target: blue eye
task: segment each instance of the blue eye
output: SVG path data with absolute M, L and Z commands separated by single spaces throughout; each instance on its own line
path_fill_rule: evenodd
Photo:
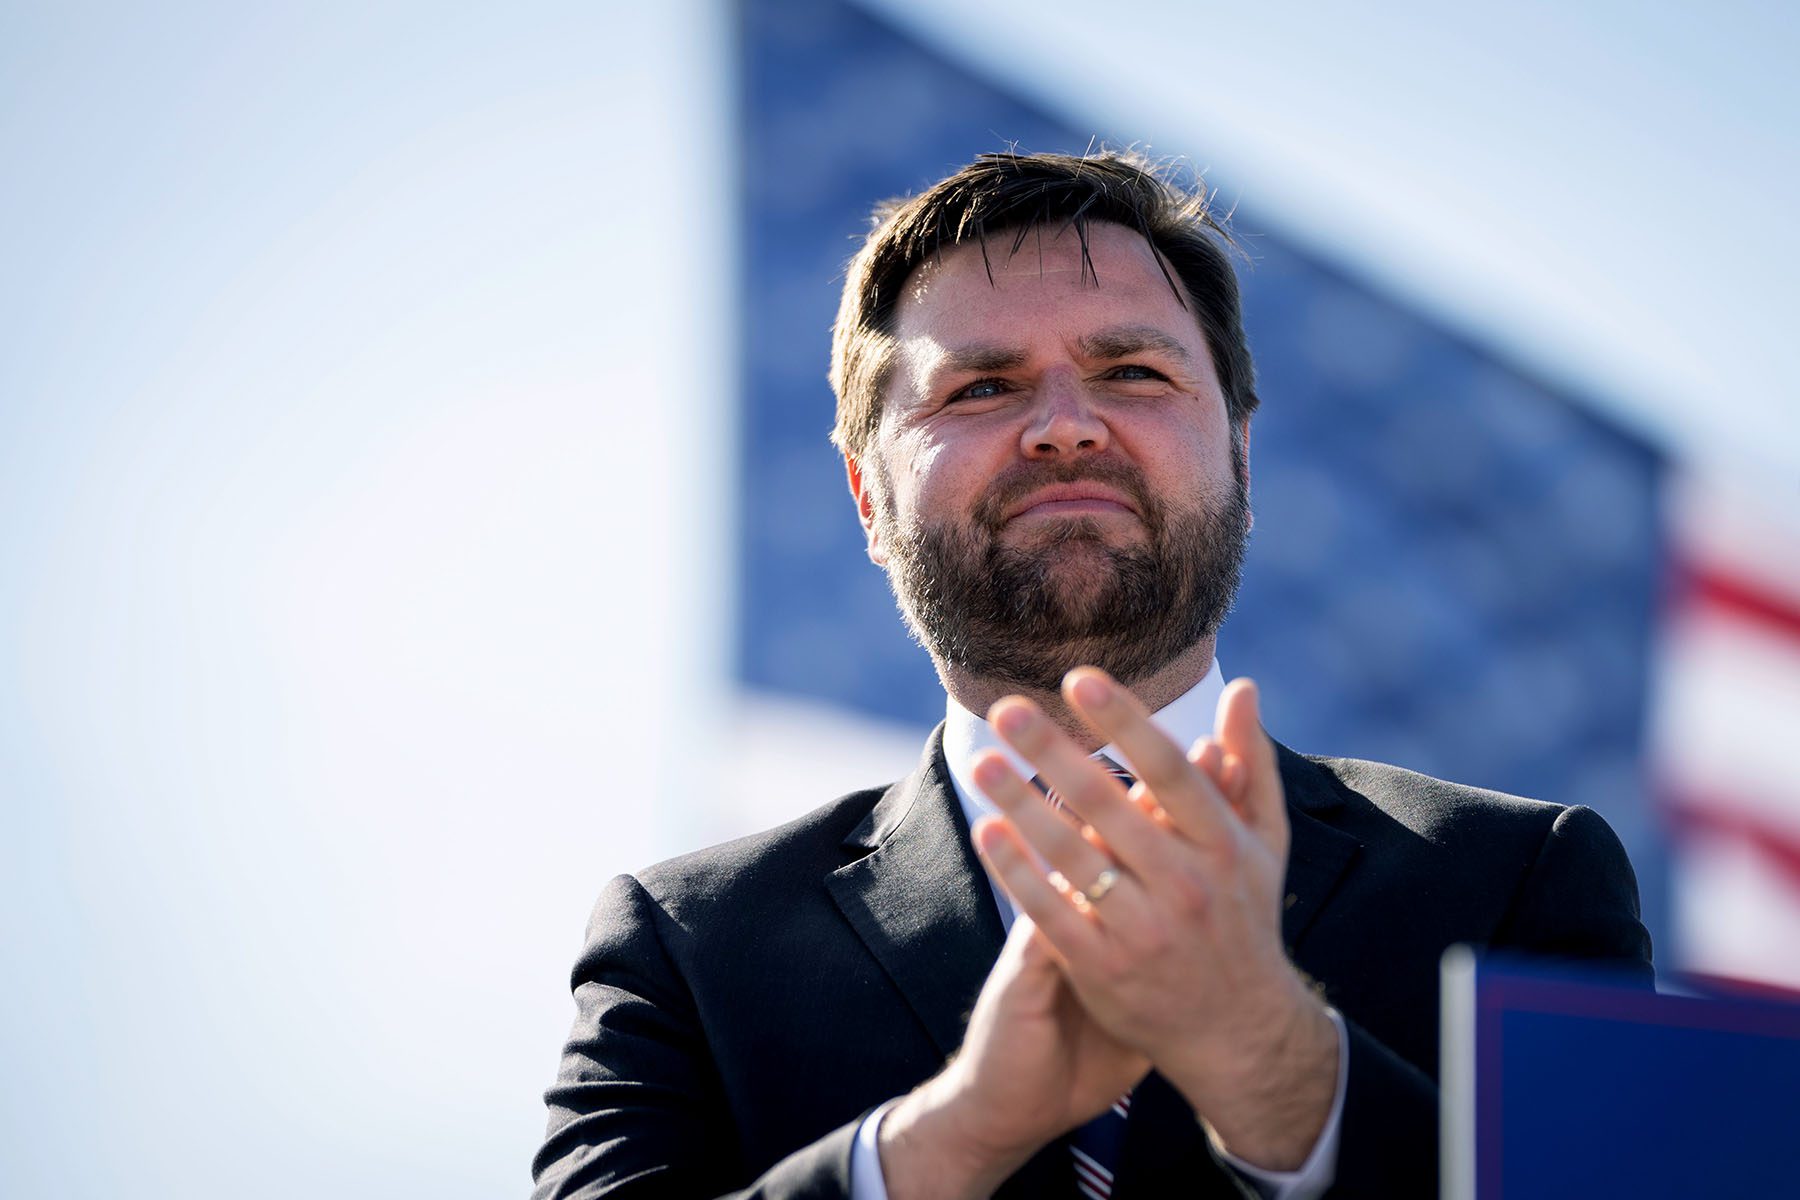
M 1162 373 L 1148 367 L 1132 364 L 1116 368 L 1113 373 L 1114 377 L 1130 381 L 1141 380 L 1159 380 L 1167 378 Z
M 979 399 L 992 398 L 1000 394 L 1005 386 L 1002 381 L 995 379 L 983 379 L 969 385 L 956 394 L 955 399 Z

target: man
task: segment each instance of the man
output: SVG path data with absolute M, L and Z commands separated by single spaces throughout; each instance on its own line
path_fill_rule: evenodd
M 1132 158 L 989 155 L 907 202 L 887 205 L 851 267 L 833 343 L 839 443 L 869 545 L 948 692 L 947 717 L 907 780 L 847 796 L 779 829 L 612 880 L 600 897 L 574 978 L 578 1015 L 550 1102 L 550 1132 L 535 1164 L 539 1196 L 947 1196 L 1432 1195 L 1436 1185 L 1436 968 L 1441 950 L 1458 941 L 1611 961 L 1648 980 L 1651 966 L 1630 868 L 1613 834 L 1592 812 L 1498 796 L 1371 763 L 1303 759 L 1268 740 L 1248 680 L 1225 686 L 1213 655 L 1248 535 L 1249 421 L 1257 403 L 1227 243 L 1205 208 Z

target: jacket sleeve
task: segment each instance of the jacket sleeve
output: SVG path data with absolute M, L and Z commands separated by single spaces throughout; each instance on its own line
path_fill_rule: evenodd
M 613 879 L 602 892 L 589 923 L 586 944 L 571 977 L 577 1015 L 561 1057 L 557 1079 L 545 1096 L 550 1115 L 546 1140 L 533 1161 L 534 1200 L 612 1197 L 628 1200 L 725 1196 L 753 1198 L 847 1197 L 856 1120 L 789 1154 L 744 1188 L 738 1144 L 693 1000 L 658 930 L 666 915 L 636 879 L 627 875 Z
M 1641 922 L 1635 875 L 1621 843 L 1602 817 L 1583 805 L 1559 810 L 1487 947 L 1545 957 L 1578 959 L 1585 965 L 1618 967 L 1621 980 L 1649 987 L 1654 981 L 1649 936 Z M 1430 1197 L 1438 1195 L 1438 1082 L 1352 1022 L 1347 1022 L 1350 1048 L 1341 1141 L 1333 1197 Z

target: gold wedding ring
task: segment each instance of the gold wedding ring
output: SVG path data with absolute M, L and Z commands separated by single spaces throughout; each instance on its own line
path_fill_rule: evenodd
M 1082 889 L 1082 894 L 1089 903 L 1098 903 L 1116 886 L 1122 876 L 1119 870 L 1110 867 L 1103 870 L 1088 887 Z

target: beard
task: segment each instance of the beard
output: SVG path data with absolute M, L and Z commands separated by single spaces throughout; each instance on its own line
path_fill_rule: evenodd
M 913 634 L 946 674 L 956 670 L 1024 689 L 1056 692 L 1065 673 L 1079 664 L 1097 666 L 1128 686 L 1151 675 L 1220 628 L 1236 597 L 1249 530 L 1248 496 L 1240 457 L 1234 452 L 1233 483 L 1227 496 L 1194 509 L 1174 509 L 1152 498 L 1138 468 L 1112 459 L 1070 464 L 1025 463 L 1002 475 L 979 501 L 968 524 L 899 522 L 885 496 L 875 503 L 876 530 L 888 548 L 890 583 Z M 1112 545 L 1099 521 L 1085 515 L 1040 521 L 1023 544 L 1001 543 L 1008 507 L 1045 485 L 1081 481 L 1101 482 L 1130 497 L 1141 515 L 1146 536 L 1135 545 Z

